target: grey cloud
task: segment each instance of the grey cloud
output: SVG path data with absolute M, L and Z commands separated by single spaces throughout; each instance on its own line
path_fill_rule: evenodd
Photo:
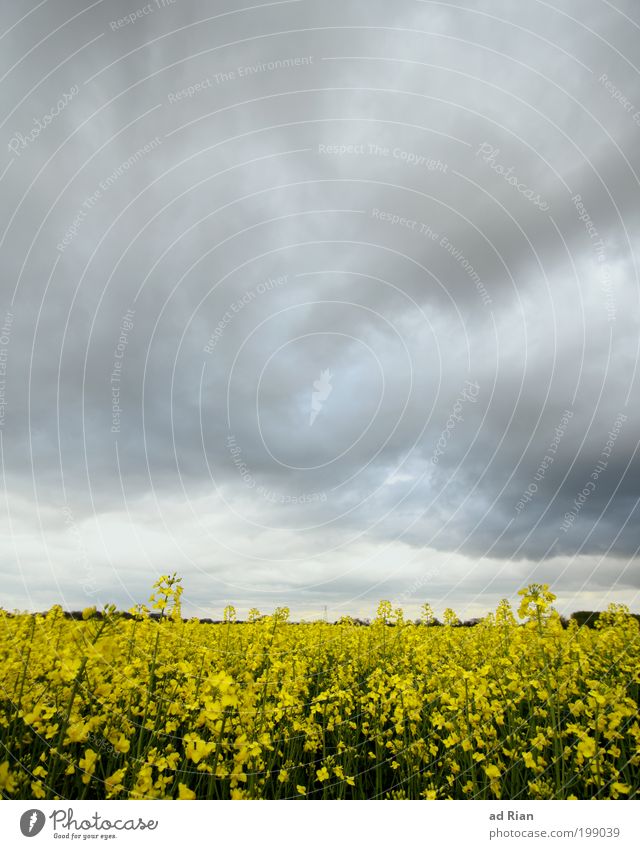
M 181 2 L 134 17 L 137 4 L 65 4 L 65 27 L 59 9 L 46 2 L 3 38 L 0 91 L 2 288 L 0 322 L 10 312 L 2 450 L 7 495 L 1 564 L 11 605 L 44 606 L 63 597 L 75 605 L 86 595 L 77 573 L 90 572 L 100 593 L 124 603 L 139 599 L 158 572 L 182 570 L 200 613 L 231 597 L 240 606 L 288 603 L 303 615 L 327 605 L 366 613 L 377 593 L 404 598 L 428 568 L 439 572 L 419 588 L 477 612 L 533 576 L 555 583 L 576 605 L 609 591 L 633 604 L 637 585 L 638 273 L 637 269 L 640 106 L 634 3 L 573 2 L 553 8 L 506 3 L 272 3 L 245 11 L 203 2 Z M 561 523 L 590 479 L 618 413 L 626 415 L 606 467 L 566 531 Z M 565 409 L 573 414 L 548 470 L 535 480 Z M 466 381 L 478 382 L 478 398 L 458 404 Z M 18 18 L 10 4 L 2 4 L 4 31 Z M 54 116 L 57 101 L 75 85 L 79 92 Z M 516 506 L 533 481 L 536 493 L 521 509 Z

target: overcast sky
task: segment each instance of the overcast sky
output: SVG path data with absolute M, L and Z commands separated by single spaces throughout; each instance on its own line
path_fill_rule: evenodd
M 451 605 L 463 616 L 480 615 L 533 579 L 550 583 L 564 612 L 622 601 L 639 611 L 639 442 L 640 10 L 634 0 L 423 1 L 287 0 L 246 5 L 195 0 L 0 2 L 0 444 L 5 496 L 0 519 L 1 606 L 24 609 L 145 601 L 155 577 L 171 570 L 184 576 L 186 612 L 215 617 L 227 603 L 269 611 L 286 603 L 298 617 L 370 615 L 380 598 L 390 598 L 412 614 L 428 599 L 438 613 Z

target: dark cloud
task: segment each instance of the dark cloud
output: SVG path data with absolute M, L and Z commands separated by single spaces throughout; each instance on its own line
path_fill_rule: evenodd
M 322 609 L 367 613 L 381 594 L 400 599 L 409 609 L 425 597 L 478 613 L 534 577 L 555 584 L 565 608 L 634 598 L 638 584 L 638 215 L 640 107 L 636 10 L 633 3 L 575 2 L 560 5 L 489 3 L 280 2 L 244 10 L 203 2 L 41 4 L 28 15 L 2 3 L 0 112 L 5 154 L 0 158 L 3 358 L 2 460 L 7 497 L 1 560 L 7 606 L 43 607 L 61 598 L 75 607 L 90 598 L 138 601 L 160 571 L 182 571 L 193 610 L 205 613 L 231 599 L 242 607 L 287 604 L 304 616 Z

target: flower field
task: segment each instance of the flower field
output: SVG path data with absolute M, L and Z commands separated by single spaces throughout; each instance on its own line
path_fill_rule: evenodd
M 264 617 L 253 610 L 247 622 L 236 622 L 233 608 L 226 609 L 224 623 L 210 624 L 180 617 L 180 580 L 166 576 L 156 584 L 151 606 L 161 613 L 160 621 L 140 606 L 127 619 L 112 608 L 85 611 L 82 620 L 67 619 L 58 606 L 44 615 L 0 613 L 1 652 L 0 790 L 4 798 L 411 799 L 637 798 L 640 773 L 640 725 L 638 721 L 640 630 L 624 607 L 611 606 L 594 628 L 563 627 L 546 586 L 533 585 L 522 593 L 518 620 L 506 602 L 475 627 L 456 627 L 455 613 L 447 611 L 445 625 L 435 628 L 428 604 L 421 623 L 405 621 L 401 611 L 381 602 L 377 619 L 366 628 L 348 620 L 337 623 L 290 623 L 286 608 Z

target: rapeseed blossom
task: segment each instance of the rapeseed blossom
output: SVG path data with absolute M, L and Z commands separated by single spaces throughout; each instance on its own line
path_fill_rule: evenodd
M 520 592 L 519 623 L 506 599 L 475 628 L 460 628 L 457 613 L 447 608 L 440 628 L 428 603 L 415 623 L 387 599 L 379 604 L 376 620 L 366 628 L 346 616 L 338 623 L 292 623 L 287 607 L 265 616 L 256 609 L 241 623 L 233 606 L 226 606 L 221 624 L 182 619 L 180 578 L 165 574 L 154 586 L 150 606 L 137 605 L 126 618 L 111 607 L 86 609 L 79 620 L 67 619 L 59 606 L 39 615 L 0 613 L 2 710 L 0 717 L 0 794 L 3 798 L 226 799 L 356 799 L 637 798 L 640 781 L 640 628 L 625 606 L 612 604 L 600 617 L 596 628 L 565 627 L 552 606 L 555 597 L 547 585 L 533 584 Z

